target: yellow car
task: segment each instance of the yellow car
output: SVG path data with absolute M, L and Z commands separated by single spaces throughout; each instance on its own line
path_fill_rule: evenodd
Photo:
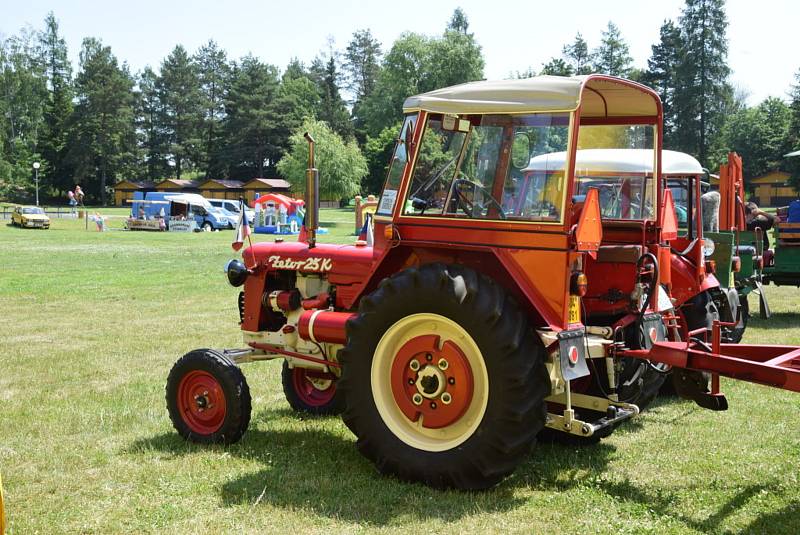
M 12 213 L 12 225 L 17 225 L 21 227 L 34 228 L 41 228 L 48 229 L 50 226 L 50 220 L 41 207 L 33 206 L 17 206 Z

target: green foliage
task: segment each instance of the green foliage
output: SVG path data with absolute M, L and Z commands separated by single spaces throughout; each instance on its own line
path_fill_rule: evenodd
M 353 36 L 345 51 L 344 56 L 343 70 L 345 75 L 346 87 L 353 97 L 351 102 L 353 106 L 352 113 L 352 121 L 356 135 L 363 143 L 365 136 L 365 118 L 362 110 L 365 99 L 371 95 L 374 90 L 380 70 L 381 47 L 379 41 L 373 37 L 369 29 L 355 31 Z
M 77 103 L 71 119 L 68 157 L 75 170 L 75 183 L 80 183 L 90 199 L 98 199 L 104 206 L 107 201 L 107 188 L 115 183 L 117 176 L 128 176 L 137 157 L 136 136 L 134 128 L 134 116 L 133 81 L 125 66 L 120 67 L 110 48 L 102 45 L 99 40 L 88 38 L 83 41 L 80 57 L 81 69 L 75 81 Z
M 648 67 L 642 78 L 642 83 L 651 87 L 657 91 L 661 99 L 664 113 L 664 141 L 666 146 L 671 146 L 675 133 L 674 102 L 676 86 L 676 71 L 679 64 L 680 55 L 683 45 L 680 29 L 670 20 L 666 20 L 660 27 L 660 42 L 651 46 L 652 53 L 648 61 Z
M 584 75 L 592 73 L 593 69 L 591 61 L 591 56 L 587 43 L 582 36 L 580 32 L 578 32 L 573 42 L 564 46 L 562 50 L 563 59 L 568 65 L 571 74 L 580 75 Z
M 20 34 L 0 41 L 0 118 L 2 126 L 0 130 L 0 142 L 2 146 L 0 153 L 0 196 L 16 200 L 29 200 L 33 198 L 32 162 L 42 159 L 36 150 L 39 137 L 45 126 L 44 120 L 47 100 L 47 87 L 41 63 L 38 61 L 37 38 L 31 30 L 22 30 Z M 46 166 L 39 171 L 46 174 Z
M 368 168 L 368 173 L 362 180 L 361 193 L 366 195 L 371 193 L 376 194 L 380 193 L 381 189 L 386 178 L 388 167 L 397 138 L 402 126 L 401 121 L 383 129 L 376 137 L 368 136 L 364 148 L 364 155 L 366 159 Z
M 722 135 L 724 141 L 724 153 L 719 155 L 717 159 L 723 159 L 729 150 L 735 151 L 743 158 L 743 170 L 745 178 L 754 178 L 770 171 L 780 168 L 784 162 L 782 156 L 789 130 L 790 118 L 790 108 L 781 100 L 772 96 L 754 108 L 745 108 L 732 115 L 725 124 Z
M 552 58 L 549 62 L 543 65 L 542 69 L 540 74 L 544 75 L 565 76 L 572 76 L 574 73 L 571 66 L 562 58 Z
M 144 154 L 145 163 L 137 174 L 142 178 L 155 182 L 159 181 L 171 175 L 172 171 L 169 162 L 169 141 L 163 119 L 164 115 L 162 103 L 158 86 L 158 75 L 149 67 L 145 67 L 138 80 L 138 86 L 139 90 L 136 101 L 137 109 L 137 126 L 140 146 Z
M 679 21 L 682 45 L 675 73 L 675 90 L 672 102 L 675 120 L 674 138 L 675 148 L 696 155 L 703 165 L 709 165 L 709 157 L 713 139 L 720 131 L 724 122 L 726 108 L 730 103 L 734 92 L 728 82 L 730 70 L 727 64 L 727 21 L 724 8 L 724 0 L 687 0 Z
M 163 123 L 169 144 L 169 150 L 177 179 L 181 178 L 182 171 L 189 170 L 198 164 L 200 159 L 199 153 L 202 142 L 200 130 L 203 118 L 203 96 L 201 92 L 197 66 L 191 59 L 183 46 L 177 45 L 161 65 L 161 72 L 156 84 L 162 104 Z
M 350 116 L 345 103 L 340 93 L 338 84 L 340 76 L 334 55 L 331 50 L 326 61 L 318 57 L 313 62 L 310 70 L 312 79 L 316 82 L 320 98 L 319 108 L 317 112 L 317 118 L 324 121 L 337 133 L 344 138 L 349 138 L 354 133 L 350 120 Z
M 51 11 L 45 19 L 45 30 L 39 33 L 39 60 L 45 71 L 45 76 L 48 83 L 48 93 L 45 105 L 44 118 L 44 127 L 38 141 L 39 150 L 47 164 L 45 172 L 40 172 L 40 178 L 43 187 L 51 186 L 56 190 L 63 192 L 71 188 L 73 171 L 66 158 L 67 147 L 68 125 L 73 109 L 72 100 L 74 95 L 72 84 L 72 70 L 65 41 L 59 33 L 59 27 L 54 15 Z
M 594 50 L 592 54 L 595 72 L 603 73 L 615 76 L 626 77 L 632 66 L 632 59 L 629 53 L 629 47 L 622 37 L 619 29 L 613 22 L 609 21 L 606 29 L 602 34 L 601 44 Z
M 271 170 L 283 154 L 280 136 L 276 135 L 281 127 L 272 107 L 279 93 L 278 68 L 263 63 L 253 56 L 245 56 L 240 63 L 233 66 L 230 87 L 225 101 L 226 117 L 224 125 L 227 142 L 226 152 L 230 176 L 246 178 L 263 177 L 267 169 Z
M 230 69 L 225 51 L 219 47 L 215 41 L 211 40 L 201 47 L 193 58 L 197 68 L 202 104 L 204 111 L 201 121 L 201 130 L 200 135 L 202 139 L 199 159 L 204 170 L 206 178 L 216 178 L 224 176 L 224 169 L 222 125 L 225 115 L 224 100 Z
M 335 200 L 349 198 L 360 192 L 362 178 L 368 174 L 367 162 L 354 140 L 345 141 L 323 121 L 307 119 L 290 138 L 290 150 L 278 163 L 277 170 L 292 184 L 294 191 L 305 191 L 305 174 L 308 162 L 308 144 L 303 135 L 305 131 L 309 132 L 317 143 L 315 153 L 315 164 L 320 176 L 320 195 L 322 199 Z
M 792 152 L 800 149 L 800 70 L 798 70 L 795 76 L 795 83 L 792 87 L 791 93 L 790 112 L 790 123 L 788 129 L 786 142 L 784 146 L 784 153 Z M 790 181 L 799 192 L 800 190 L 800 155 L 787 160 L 785 167 L 791 174 Z

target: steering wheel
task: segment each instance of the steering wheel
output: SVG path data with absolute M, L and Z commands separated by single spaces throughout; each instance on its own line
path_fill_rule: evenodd
M 501 205 L 491 194 L 486 188 L 479 184 L 467 179 L 457 179 L 452 182 L 452 187 L 454 191 L 457 204 L 469 217 L 474 218 L 478 214 L 482 214 L 488 206 L 492 206 L 496 209 L 500 219 L 506 219 L 506 215 Z M 480 204 L 474 203 L 466 198 L 460 191 L 459 186 L 464 183 L 468 184 L 477 190 L 480 190 L 488 200 L 486 204 Z

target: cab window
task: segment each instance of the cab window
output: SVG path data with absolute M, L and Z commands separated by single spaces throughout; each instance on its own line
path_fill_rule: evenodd
M 652 171 L 655 167 L 656 154 L 653 147 L 654 129 L 652 125 L 581 125 L 579 135 L 575 169 L 576 189 L 576 196 L 585 195 L 591 187 L 598 190 L 601 214 L 602 219 L 617 220 L 652 220 L 656 218 L 656 198 L 657 188 Z M 592 163 L 590 154 L 599 154 L 592 149 L 648 149 L 631 152 L 625 164 L 614 167 L 613 162 Z M 588 157 L 589 163 L 580 163 L 584 155 Z
M 541 172 L 536 172 L 529 166 L 532 158 L 566 149 L 569 121 L 568 114 L 539 114 L 522 116 L 500 115 L 458 116 L 431 114 L 426 125 L 403 211 L 406 215 L 442 217 L 539 221 L 559 221 L 564 191 L 564 160 L 555 159 Z
M 391 215 L 396 202 L 404 170 L 409 159 L 411 141 L 414 131 L 414 126 L 416 122 L 417 114 L 406 116 L 396 143 L 388 169 L 387 178 L 381 195 L 376 213 L 380 215 Z

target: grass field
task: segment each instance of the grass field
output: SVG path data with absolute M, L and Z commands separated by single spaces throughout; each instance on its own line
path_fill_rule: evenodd
M 83 231 L 83 221 L 55 220 L 50 231 L 21 230 L 0 224 L 0 326 L 0 461 L 11 533 L 85 533 L 367 532 L 467 533 L 798 533 L 800 523 L 800 395 L 722 380 L 732 408 L 724 413 L 711 413 L 686 402 L 665 400 L 597 446 L 581 448 L 540 444 L 509 480 L 485 493 L 443 492 L 378 476 L 372 465 L 356 452 L 352 435 L 337 418 L 309 419 L 290 412 L 282 395 L 279 362 L 244 365 L 253 397 L 253 420 L 242 442 L 230 447 L 198 447 L 182 441 L 171 428 L 164 402 L 164 383 L 174 360 L 194 347 L 239 347 L 235 291 L 226 284 L 221 269 L 230 252 L 231 232 L 186 234 Z M 744 342 L 800 344 L 800 289 L 771 287 L 767 290 L 776 317 L 767 322 L 754 318 Z M 325 209 L 321 217 L 331 228 L 330 240 L 349 241 L 353 212 Z M 111 219 L 110 227 L 121 228 L 120 219 Z

